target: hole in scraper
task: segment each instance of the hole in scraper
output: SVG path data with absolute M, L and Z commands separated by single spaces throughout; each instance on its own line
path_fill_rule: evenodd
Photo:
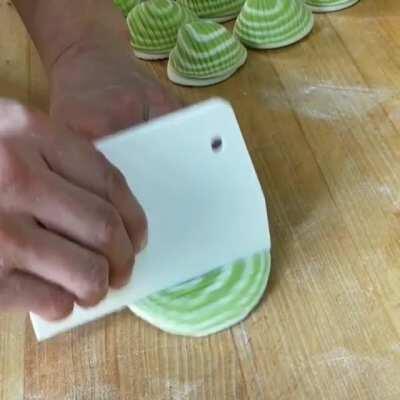
M 221 137 L 219 136 L 215 136 L 211 141 L 211 147 L 213 151 L 214 152 L 216 153 L 221 151 L 223 146 L 223 142 Z

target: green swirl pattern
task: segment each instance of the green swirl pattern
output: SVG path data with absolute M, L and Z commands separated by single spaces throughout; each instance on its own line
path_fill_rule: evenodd
M 196 80 L 206 80 L 210 78 L 221 80 L 225 79 L 235 72 L 247 60 L 247 52 L 245 48 L 234 35 L 221 25 L 211 21 L 198 20 L 184 25 L 179 31 L 176 46 L 172 51 L 170 55 L 169 66 L 169 75 L 171 80 L 171 70 L 179 76 Z
M 133 8 L 144 0 L 113 0 L 114 4 L 119 7 L 126 17 L 128 14 Z
M 271 259 L 269 253 L 261 252 L 249 258 L 224 267 L 219 268 L 201 277 L 159 292 L 133 304 L 130 308 L 135 314 L 155 326 L 167 332 L 175 334 L 199 337 L 215 333 L 228 328 L 244 319 L 259 302 L 265 291 L 269 275 Z
M 355 4 L 360 0 L 305 0 L 306 4 L 311 7 L 312 11 L 319 12 L 325 12 L 336 11 L 341 10 L 347 8 Z
M 218 21 L 224 21 L 228 19 L 232 19 L 238 15 L 245 1 L 246 0 L 177 0 L 177 2 L 193 10 L 199 17 L 208 19 L 212 19 Z
M 247 0 L 236 22 L 234 29 L 235 33 L 244 44 L 250 47 L 261 49 L 277 48 L 289 45 L 300 40 L 308 34 L 312 29 L 314 22 L 313 16 L 309 8 L 305 6 L 303 0 Z
M 195 13 L 171 0 L 148 0 L 138 5 L 128 14 L 127 21 L 131 35 L 132 47 L 139 53 L 158 56 L 157 58 L 166 58 L 175 45 L 179 28 L 186 23 L 198 19 Z

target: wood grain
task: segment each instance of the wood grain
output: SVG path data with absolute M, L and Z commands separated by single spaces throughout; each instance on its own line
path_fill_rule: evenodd
M 317 16 L 315 31 L 298 45 L 275 51 L 251 52 L 247 65 L 230 80 L 214 87 L 202 89 L 178 89 L 165 81 L 165 64 L 147 64 L 157 76 L 190 103 L 216 95 L 227 98 L 234 106 L 268 200 L 273 244 L 273 270 L 268 294 L 253 314 L 243 323 L 226 332 L 201 340 L 175 337 L 158 331 L 125 311 L 42 344 L 37 344 L 28 321 L 23 316 L 0 316 L 0 400 L 132 400 L 240 399 L 303 400 L 396 400 L 400 398 L 400 78 L 400 5 L 398 0 L 361 0 L 359 5 L 339 13 Z M 9 1 L 0 0 L 0 95 L 13 97 L 47 109 L 47 84 L 37 55 Z

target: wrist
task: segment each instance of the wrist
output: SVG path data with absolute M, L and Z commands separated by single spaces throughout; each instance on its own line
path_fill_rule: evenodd
M 127 54 L 131 54 L 131 48 L 129 42 L 128 35 L 119 35 L 115 32 L 104 29 L 101 27 L 97 27 L 94 29 L 89 29 L 86 33 L 79 36 L 70 41 L 66 41 L 63 46 L 59 46 L 47 63 L 46 69 L 50 78 L 55 73 L 60 69 L 67 68 L 73 65 L 74 61 L 86 57 L 90 57 L 91 53 L 95 57 L 99 57 L 99 49 L 107 49 L 107 53 L 112 54 L 123 52 Z M 108 59 L 103 62 L 107 64 Z
M 13 0 L 20 13 L 37 48 L 47 71 L 50 74 L 54 66 L 66 53 L 71 55 L 98 45 L 99 41 L 105 40 L 129 47 L 129 34 L 125 20 L 117 8 L 113 5 L 111 0 Z

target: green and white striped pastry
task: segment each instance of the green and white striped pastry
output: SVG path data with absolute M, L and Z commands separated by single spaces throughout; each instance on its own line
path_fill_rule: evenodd
M 113 0 L 114 4 L 118 6 L 124 14 L 126 17 L 128 14 L 135 6 L 144 1 L 145 0 Z
M 239 68 L 244 64 L 247 58 L 247 52 L 245 48 L 234 35 L 223 26 L 211 21 L 199 20 L 183 25 L 179 31 L 176 46 L 171 52 L 168 67 L 168 76 L 170 80 L 177 84 L 189 86 L 205 86 L 215 84 L 228 78 Z
M 170 0 L 147 0 L 138 5 L 131 10 L 127 17 L 127 21 L 131 36 L 131 40 L 135 55 L 140 58 L 152 60 L 168 58 L 170 52 L 176 44 L 177 36 L 179 28 L 186 23 L 198 19 L 195 13 L 189 9 L 178 4 L 174 1 Z
M 358 2 L 360 0 L 306 0 L 306 4 L 310 7 L 312 11 L 317 12 L 329 12 L 341 10 L 352 6 Z
M 217 22 L 224 22 L 236 18 L 240 11 L 245 1 L 246 0 L 177 0 L 177 2 L 193 10 L 200 18 L 209 19 L 213 20 Z
M 234 32 L 244 44 L 250 47 L 258 49 L 267 49 L 283 47 L 299 41 L 303 38 L 312 30 L 314 22 L 313 16 L 309 8 L 305 6 L 303 0 L 247 0 L 235 24 Z
M 262 252 L 242 261 L 214 270 L 201 277 L 159 292 L 135 303 L 130 308 L 134 313 L 151 324 L 167 332 L 175 334 L 198 337 L 212 334 L 228 328 L 244 319 L 259 302 L 265 291 L 270 271 L 270 254 Z

